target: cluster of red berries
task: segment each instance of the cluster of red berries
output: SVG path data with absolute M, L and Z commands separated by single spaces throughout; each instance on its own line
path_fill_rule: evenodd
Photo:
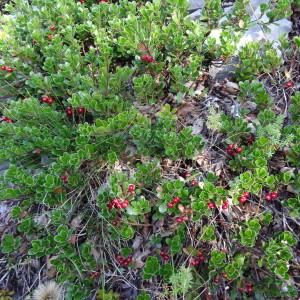
M 238 145 L 233 144 L 229 144 L 226 149 L 226 151 L 229 155 L 234 156 L 242 152 L 243 150 L 242 148 L 237 146 Z
M 130 193 L 134 193 L 135 191 L 136 186 L 133 184 L 129 184 L 128 187 L 128 192 Z
M 164 261 L 167 261 L 171 258 L 170 257 L 166 251 L 162 251 L 161 250 L 160 255 Z
M 167 204 L 168 209 L 169 208 L 172 208 L 182 200 L 178 197 L 174 197 L 172 201 Z
M 250 294 L 251 293 L 253 292 L 253 285 L 250 281 L 249 283 L 247 283 L 246 282 L 245 287 L 240 287 L 239 290 L 241 293 L 245 292 Z
M 278 198 L 278 192 L 270 192 L 266 194 L 265 199 L 267 201 L 271 201 L 277 198 Z
M 65 184 L 69 183 L 68 182 L 68 176 L 64 175 L 61 175 L 60 178 L 63 182 Z
M 75 110 L 71 106 L 67 106 L 65 112 L 66 110 L 66 113 L 68 116 L 72 116 L 73 115 Z M 85 114 L 86 110 L 84 107 L 81 107 L 77 108 L 78 115 L 79 114 L 81 115 Z
M 15 70 L 13 68 L 6 66 L 2 66 L 1 69 L 3 71 L 8 71 L 6 72 L 11 73 Z
M 197 266 L 205 261 L 205 259 L 202 252 L 200 251 L 199 251 L 196 257 L 193 257 L 190 262 L 190 265 L 195 266 Z
M 124 267 L 127 267 L 132 261 L 132 256 L 130 256 L 126 258 L 120 255 L 119 255 L 115 257 L 117 258 L 116 259 L 119 264 Z
M 155 62 L 155 61 L 154 57 L 148 54 L 145 54 L 141 56 L 141 60 L 144 62 L 151 63 Z
M 242 196 L 238 198 L 239 203 L 243 204 L 248 201 L 249 197 L 250 197 L 250 193 L 248 192 L 244 192 Z
M 47 96 L 43 96 L 41 99 L 42 102 L 44 103 L 51 104 L 49 105 L 53 104 L 54 101 L 53 98 Z
M 11 118 L 4 116 L 2 116 L 0 120 L 1 121 L 8 123 L 13 123 L 13 120 Z
M 179 216 L 181 217 L 176 217 L 175 221 L 178 223 L 182 223 L 188 220 L 189 218 L 186 216 Z
M 129 204 L 129 201 L 127 200 L 121 201 L 121 199 L 116 198 L 112 200 L 107 204 L 107 207 L 110 209 L 114 208 L 121 209 L 122 209 L 126 208 Z

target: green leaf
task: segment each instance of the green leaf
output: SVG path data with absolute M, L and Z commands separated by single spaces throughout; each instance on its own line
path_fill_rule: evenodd
M 4 253 L 11 253 L 17 251 L 21 244 L 21 239 L 20 237 L 16 237 L 16 239 L 13 235 L 9 234 L 6 234 L 8 235 L 5 235 L 2 241 L 1 246 L 1 251 Z
M 148 255 L 143 271 L 143 276 L 145 280 L 151 279 L 154 276 L 159 274 L 160 270 L 160 265 L 157 257 L 149 256 Z

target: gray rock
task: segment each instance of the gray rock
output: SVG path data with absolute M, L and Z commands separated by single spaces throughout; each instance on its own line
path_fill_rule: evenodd
M 194 11 L 198 9 L 202 9 L 204 7 L 205 1 L 203 0 L 190 0 L 189 3 L 189 9 L 190 11 Z
M 228 62 L 224 64 L 217 66 L 219 65 L 211 65 L 209 68 L 209 73 L 212 78 L 217 82 L 220 82 L 225 80 L 226 79 L 230 80 L 234 80 L 237 67 L 238 67 L 240 61 L 238 57 L 236 56 L 232 56 L 234 57 L 229 58 Z
M 188 15 L 188 16 L 191 20 L 195 20 L 199 18 L 201 15 L 202 11 L 203 10 L 199 9 Z
M 1 163 L 0 166 L 0 174 L 3 174 L 9 167 L 9 162 L 3 162 L 5 163 Z

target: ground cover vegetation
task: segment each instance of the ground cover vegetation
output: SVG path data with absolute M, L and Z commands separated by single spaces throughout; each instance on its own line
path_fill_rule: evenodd
M 300 39 L 296 34 L 281 38 L 277 51 L 270 42 L 252 42 L 238 50 L 236 46 L 242 34 L 251 24 L 246 0 L 236 0 L 229 18 L 225 18 L 221 0 L 207 0 L 201 16 L 197 21 L 188 19 L 188 3 L 184 0 L 125 1 L 16 0 L 6 6 L 2 13 L 0 39 L 0 89 L 1 93 L 0 162 L 9 162 L 9 167 L 0 177 L 0 199 L 11 206 L 9 220 L 1 230 L 0 269 L 1 286 L 4 299 L 11 299 L 13 291 L 21 299 L 30 296 L 39 283 L 53 280 L 63 288 L 60 293 L 67 299 L 297 299 L 300 283 L 299 230 L 300 222 L 300 110 L 299 61 Z M 300 1 L 279 0 L 260 8 L 273 22 L 299 11 Z M 225 64 L 234 56 L 238 57 L 234 79 L 216 84 L 208 70 L 216 60 Z M 209 34 L 216 28 L 223 29 L 219 41 Z

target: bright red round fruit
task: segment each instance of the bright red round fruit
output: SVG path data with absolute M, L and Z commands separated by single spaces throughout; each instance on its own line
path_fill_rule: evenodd
M 53 24 L 51 27 L 50 25 L 50 30 L 53 31 L 57 30 L 56 29 L 56 28 Z
M 291 81 L 286 82 L 284 85 L 285 88 L 290 88 L 295 86 L 294 82 L 290 80 Z
M 7 66 L 2 66 L 1 69 L 2 70 L 4 71 L 7 70 Z
M 174 197 L 172 201 L 172 203 L 175 203 L 176 204 L 180 202 L 180 198 L 178 197 Z
M 195 180 L 192 180 L 191 183 L 192 186 L 197 186 L 198 184 L 199 183 Z
M 38 148 L 34 150 L 34 154 L 39 155 L 41 154 L 41 149 Z
M 83 107 L 79 107 L 77 110 L 79 114 L 84 114 L 86 111 L 87 110 Z
M 184 222 L 184 221 L 183 217 L 178 217 L 174 220 L 178 223 L 180 223 Z
M 7 72 L 11 73 L 15 70 L 12 68 L 8 68 L 10 67 L 6 68 L 6 70 Z
M 174 203 L 173 202 L 169 202 L 167 205 L 168 208 L 173 208 L 174 207 Z
M 49 97 L 47 99 L 47 103 L 49 104 L 53 104 L 54 101 L 53 98 Z
M 226 200 L 225 200 L 222 205 L 222 209 L 225 210 L 229 207 L 229 202 Z
M 265 197 L 266 202 L 267 201 L 271 201 L 272 199 L 271 195 L 269 194 L 268 193 Z
M 278 196 L 278 192 L 271 192 L 270 195 L 272 199 L 276 199 Z
M 133 184 L 129 184 L 128 187 L 128 192 L 133 193 L 135 190 L 136 186 Z
M 243 196 L 248 198 L 250 195 L 250 193 L 249 192 L 245 192 L 244 191 Z
M 243 204 L 243 203 L 247 202 L 248 198 L 247 200 L 247 197 L 243 196 L 239 198 L 239 202 Z
M 208 204 L 208 208 L 212 209 L 216 208 L 216 204 L 213 202 L 209 202 Z
M 71 116 L 72 114 L 73 116 L 73 108 L 70 106 L 68 106 L 65 111 L 66 111 L 67 115 Z
M 235 150 L 236 153 L 240 153 L 244 150 L 240 147 L 237 147 Z

